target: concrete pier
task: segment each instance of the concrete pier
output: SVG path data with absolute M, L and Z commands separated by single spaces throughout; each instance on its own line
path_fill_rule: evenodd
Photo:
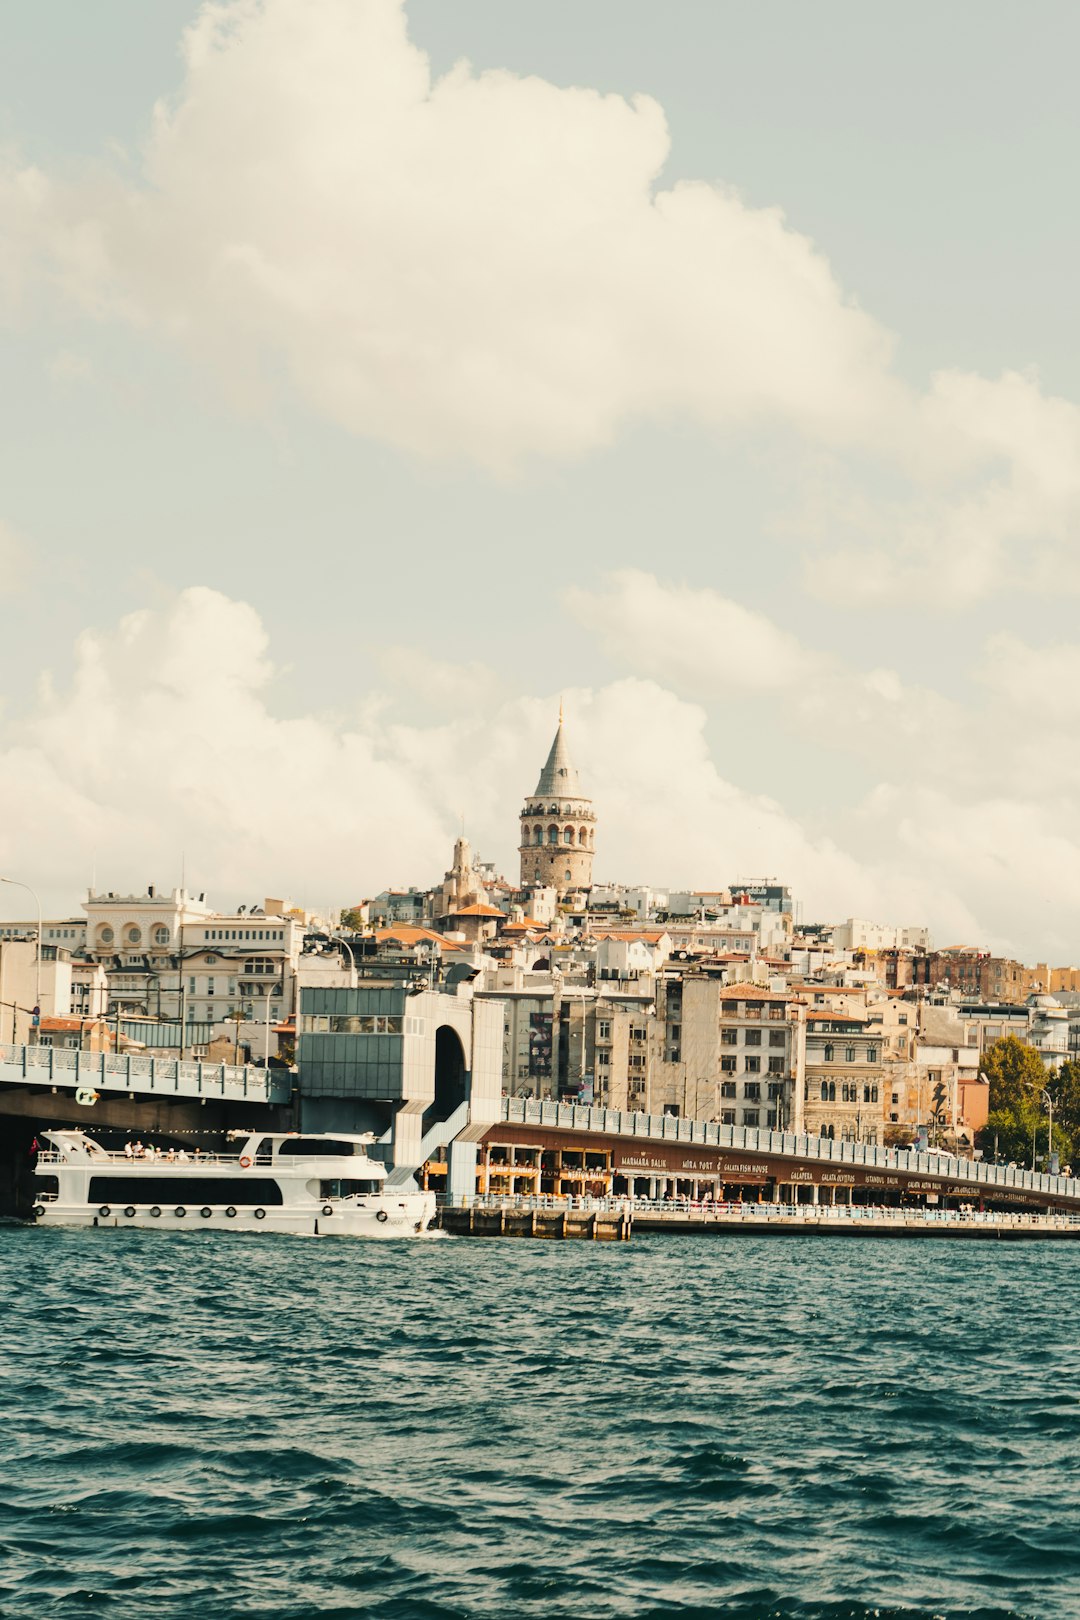
M 629 1241 L 632 1230 L 631 1215 L 625 1210 L 583 1210 L 542 1208 L 494 1207 L 473 1204 L 468 1207 L 443 1207 L 438 1221 L 443 1230 L 456 1236 L 530 1238 L 566 1240 L 571 1239 L 608 1242 Z

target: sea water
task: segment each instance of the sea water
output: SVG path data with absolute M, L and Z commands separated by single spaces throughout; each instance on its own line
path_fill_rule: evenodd
M 554 1620 L 717 1616 L 730 1620 L 868 1620 L 875 1616 L 1073 1619 L 1080 1613 L 1080 1247 L 1061 1245 L 717 1236 L 637 1238 L 628 1245 L 449 1238 L 399 1243 L 218 1234 L 8 1229 L 1 1231 L 0 1613 L 8 1620 L 225 1620 L 246 1615 L 276 1620 Z

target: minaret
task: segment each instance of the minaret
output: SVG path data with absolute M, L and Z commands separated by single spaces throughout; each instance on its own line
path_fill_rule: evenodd
M 527 799 L 521 815 L 520 862 L 520 886 L 543 885 L 554 887 L 559 893 L 591 887 L 595 832 L 595 818 L 591 800 L 583 794 L 576 769 L 569 758 L 565 737 L 561 702 L 558 729 L 534 793 Z

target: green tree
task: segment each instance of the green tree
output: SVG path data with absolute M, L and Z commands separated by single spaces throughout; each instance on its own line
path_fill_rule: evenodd
M 340 913 L 340 927 L 355 931 L 361 931 L 364 926 L 364 921 L 362 913 L 362 907 L 358 906 L 344 908 Z
M 1053 1100 L 1056 1145 L 1059 1125 L 1067 1145 L 1062 1150 L 1064 1160 L 1076 1166 L 1080 1160 L 1080 1062 L 1068 1059 L 1048 1081 L 1046 1088 Z
M 1043 1118 L 1041 1097 L 1049 1078 L 1038 1051 L 1011 1035 L 998 1040 L 985 1050 L 979 1068 L 989 1083 L 989 1116 L 987 1124 L 978 1136 L 977 1144 L 988 1158 L 996 1155 L 1001 1160 L 1030 1165 L 1033 1140 L 1045 1153 L 1047 1121 Z
M 989 1106 L 991 1113 L 1038 1108 L 1041 1092 L 1047 1084 L 1047 1073 L 1037 1050 L 1011 1035 L 998 1040 L 986 1049 L 980 1063 L 980 1072 L 989 1080 Z

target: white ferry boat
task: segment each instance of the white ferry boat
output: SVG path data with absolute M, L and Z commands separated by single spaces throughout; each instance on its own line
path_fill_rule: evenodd
M 33 1215 L 41 1225 L 221 1229 L 390 1238 L 421 1235 L 429 1230 L 436 1212 L 435 1194 L 410 1188 L 386 1188 L 386 1167 L 366 1154 L 374 1135 L 229 1133 L 239 1148 L 235 1155 L 197 1153 L 129 1144 L 122 1152 L 107 1150 L 81 1130 L 56 1130 L 40 1133 L 48 1147 L 38 1151 L 35 1173 L 39 1184 Z

